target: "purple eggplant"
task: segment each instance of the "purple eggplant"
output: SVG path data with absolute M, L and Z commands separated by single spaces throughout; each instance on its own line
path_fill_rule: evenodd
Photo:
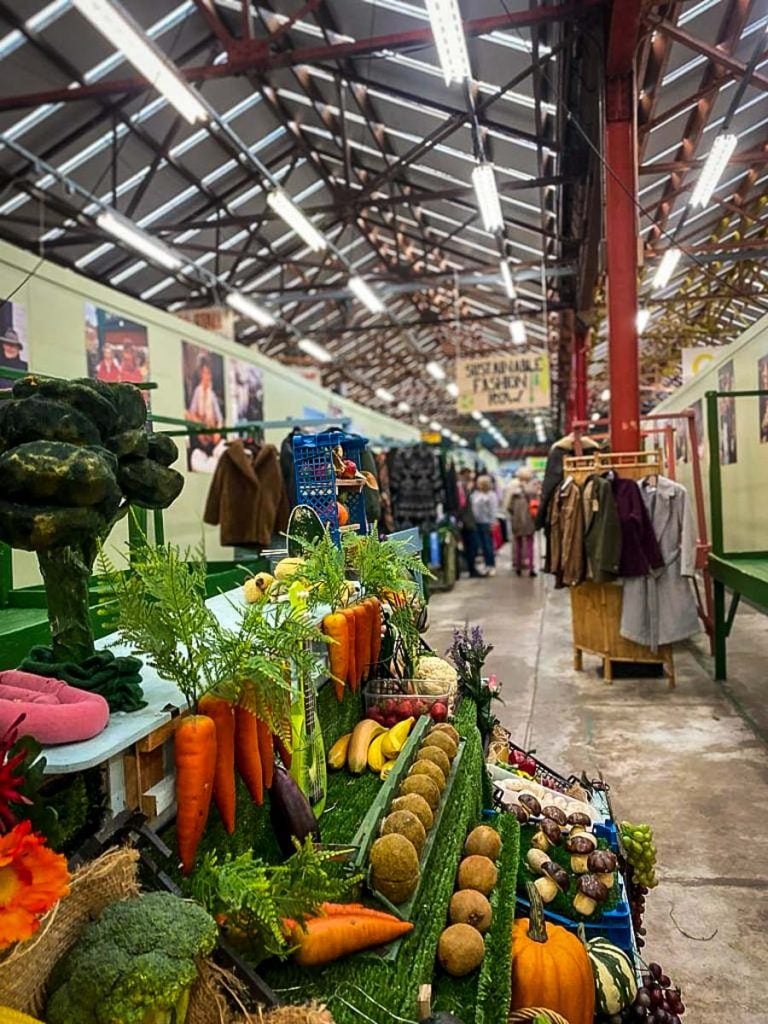
M 286 858 L 295 853 L 294 838 L 303 843 L 307 836 L 311 836 L 316 842 L 321 838 L 318 824 L 308 799 L 283 765 L 275 764 L 272 787 L 270 791 L 270 818 L 273 830 L 281 851 Z

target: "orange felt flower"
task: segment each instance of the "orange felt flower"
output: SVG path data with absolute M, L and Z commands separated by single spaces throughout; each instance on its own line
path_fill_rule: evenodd
M 44 837 L 31 831 L 31 822 L 23 821 L 0 839 L 0 950 L 17 941 L 24 941 L 38 930 L 40 916 L 50 909 L 58 900 L 69 892 L 69 876 L 65 857 L 46 847 Z

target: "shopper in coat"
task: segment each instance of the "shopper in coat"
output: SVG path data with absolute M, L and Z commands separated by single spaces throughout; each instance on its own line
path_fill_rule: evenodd
M 464 556 L 469 576 L 478 577 L 482 574 L 477 571 L 476 562 L 479 549 L 479 540 L 477 526 L 472 507 L 472 495 L 474 480 L 474 475 L 471 469 L 464 467 L 459 471 L 458 488 L 458 513 L 457 518 L 460 529 Z
M 499 509 L 499 500 L 489 476 L 483 475 L 478 478 L 475 489 L 472 493 L 471 498 L 472 510 L 476 524 L 478 537 L 488 576 L 495 576 L 495 554 L 492 531 L 492 526 L 497 520 Z
M 655 478 L 646 478 L 638 489 L 649 515 L 663 560 L 663 568 L 647 576 L 625 580 L 624 585 L 621 636 L 655 650 L 661 645 L 678 642 L 697 633 L 700 627 L 691 581 L 695 573 L 696 549 L 696 531 L 686 488 L 662 476 Z
M 210 525 L 220 524 L 221 545 L 225 546 L 264 547 L 270 544 L 273 534 L 286 531 L 289 509 L 281 472 L 277 449 L 267 444 L 248 449 L 241 440 L 234 440 L 228 444 L 220 459 L 210 487 L 203 520 Z
M 506 510 L 510 517 L 511 530 L 513 541 L 513 569 L 520 577 L 526 568 L 532 578 L 536 576 L 534 561 L 534 541 L 535 525 L 530 506 L 536 495 L 535 489 L 532 484 L 530 471 L 520 467 L 515 478 L 511 482 L 507 498 Z

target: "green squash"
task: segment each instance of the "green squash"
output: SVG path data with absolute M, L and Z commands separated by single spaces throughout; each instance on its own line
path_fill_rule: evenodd
M 324 534 L 324 529 L 321 521 L 316 512 L 310 507 L 306 505 L 298 505 L 293 510 L 289 519 L 287 530 L 287 549 L 288 557 L 304 557 L 306 553 L 305 545 L 321 539 Z
M 634 967 L 628 955 L 603 937 L 598 937 L 587 942 L 586 947 L 594 978 L 597 1010 L 608 1016 L 617 1014 L 632 1004 L 637 993 L 638 987 Z

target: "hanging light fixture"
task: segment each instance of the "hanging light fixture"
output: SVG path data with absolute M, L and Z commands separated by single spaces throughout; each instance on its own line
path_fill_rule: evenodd
M 493 233 L 503 228 L 503 216 L 495 178 L 493 165 L 486 161 L 480 161 L 472 171 L 472 181 L 478 206 L 485 230 Z
M 252 320 L 259 325 L 266 328 L 275 325 L 275 318 L 266 310 L 241 293 L 237 292 L 229 292 L 226 297 L 226 302 L 230 307 L 243 316 Z
M 404 401 L 400 401 L 397 406 L 398 411 L 402 413 L 407 414 L 411 412 L 411 408 L 410 404 Z
M 734 133 L 722 132 L 715 137 L 709 154 L 700 172 L 690 200 L 692 206 L 702 208 L 707 206 L 737 145 L 737 137 Z
M 316 361 L 322 363 L 327 363 L 332 361 L 333 357 L 327 349 L 310 339 L 302 338 L 297 342 L 297 347 L 307 355 Z
M 361 303 L 372 313 L 380 313 L 384 311 L 384 305 L 381 299 L 361 277 L 357 276 L 351 276 L 348 281 L 348 286 L 350 290 Z
M 452 381 L 446 384 L 446 390 L 449 395 L 454 398 L 458 398 L 459 394 L 459 390 L 458 385 Z
M 471 73 L 461 13 L 457 0 L 426 0 L 426 6 L 431 25 L 435 45 L 446 85 L 456 82 L 460 83 L 470 78 Z
M 638 310 L 636 317 L 636 328 L 639 335 L 643 334 L 647 326 L 650 319 L 650 312 L 646 309 L 642 308 Z
M 267 194 L 267 204 L 305 243 L 314 252 L 324 251 L 329 243 L 283 189 L 278 187 Z
M 669 282 L 682 256 L 682 250 L 676 247 L 673 247 L 666 250 L 657 269 L 652 282 L 652 288 L 655 290 L 663 289 Z
M 104 209 L 96 217 L 96 222 L 100 228 L 159 265 L 171 271 L 178 271 L 184 265 L 181 256 L 166 245 L 162 241 L 151 236 L 136 226 L 133 222 L 112 210 Z
M 517 294 L 510 267 L 509 262 L 505 257 L 500 260 L 500 272 L 507 296 L 512 300 L 516 299 Z
M 382 387 L 375 388 L 375 396 L 381 401 L 391 405 L 395 400 L 395 396 L 388 390 Z
M 509 329 L 512 342 L 517 345 L 521 345 L 525 344 L 527 339 L 526 330 L 524 322 L 521 318 L 517 317 L 509 322 Z
M 430 361 L 426 363 L 425 368 L 426 372 L 434 379 L 438 381 L 443 381 L 446 377 L 446 373 L 441 364 L 435 361 Z

